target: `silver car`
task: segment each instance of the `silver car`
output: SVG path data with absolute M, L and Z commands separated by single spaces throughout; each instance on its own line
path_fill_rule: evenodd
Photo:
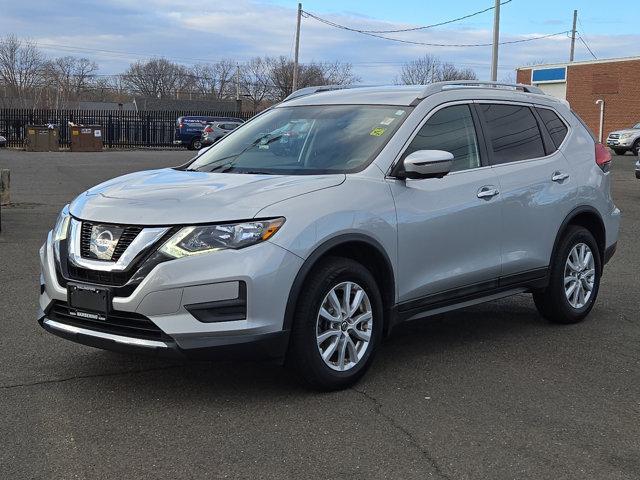
M 627 151 L 631 151 L 636 156 L 640 151 L 640 122 L 628 129 L 610 132 L 605 143 L 618 155 L 624 155 Z
M 303 89 L 238 128 L 184 166 L 128 174 L 89 189 L 64 208 L 40 252 L 42 271 L 39 322 L 46 330 L 61 337 L 100 348 L 202 358 L 239 356 L 281 359 L 308 384 L 319 389 L 343 389 L 358 380 L 370 366 L 382 340 L 400 323 L 520 293 L 531 292 L 540 315 L 555 323 L 574 323 L 586 318 L 596 301 L 603 268 L 615 252 L 621 215 L 610 196 L 610 155 L 565 104 L 533 87 L 475 82 L 451 82 L 422 86 Z
M 209 123 L 203 130 L 201 138 L 201 146 L 207 146 L 211 145 L 228 134 L 242 124 L 242 122 L 228 121 L 221 122 L 217 122 Z

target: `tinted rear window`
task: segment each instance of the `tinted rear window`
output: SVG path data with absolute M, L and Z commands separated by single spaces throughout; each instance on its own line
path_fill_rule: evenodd
M 565 124 L 554 111 L 544 108 L 536 108 L 551 137 L 557 149 L 560 146 L 567 134 L 568 130 Z
M 530 108 L 526 106 L 503 104 L 481 104 L 480 108 L 484 116 L 489 145 L 493 152 L 493 164 L 499 164 L 541 157 L 546 155 L 542 138 L 537 120 Z

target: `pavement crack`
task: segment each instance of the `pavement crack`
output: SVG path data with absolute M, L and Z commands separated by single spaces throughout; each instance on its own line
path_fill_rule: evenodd
M 383 406 L 378 399 L 365 391 L 350 387 L 351 390 L 363 396 L 367 400 L 374 405 L 375 410 L 378 415 L 382 417 L 394 428 L 405 436 L 411 445 L 415 447 L 420 453 L 423 458 L 428 462 L 435 471 L 437 475 L 446 480 L 451 480 L 452 478 L 442 470 L 433 456 L 429 452 L 429 451 L 422 447 L 419 442 L 410 431 L 399 423 L 390 415 L 384 412 Z
M 144 369 L 120 371 L 95 374 L 79 375 L 67 377 L 37 381 L 5 385 L 0 385 L 0 390 L 7 390 L 35 386 L 50 384 L 62 383 L 75 380 L 79 380 L 93 378 L 118 376 L 123 375 L 136 374 L 174 369 L 183 366 L 181 365 L 173 365 L 169 366 Z

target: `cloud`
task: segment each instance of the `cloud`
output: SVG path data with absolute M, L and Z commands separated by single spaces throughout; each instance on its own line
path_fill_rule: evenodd
M 124 0 L 74 2 L 70 0 L 33 0 L 27 4 L 23 2 L 7 2 L 0 20 L 0 31 L 34 39 L 45 48 L 48 55 L 59 56 L 72 54 L 90 57 L 100 65 L 101 73 L 115 73 L 124 70 L 130 62 L 150 56 L 163 56 L 188 65 L 227 58 L 244 61 L 254 56 L 273 55 L 292 56 L 296 14 L 294 7 L 286 7 L 260 0 L 236 0 L 232 2 L 195 2 L 191 0 L 147 0 L 143 2 Z M 481 79 L 488 77 L 491 54 L 491 47 L 432 47 L 395 43 L 333 28 L 306 17 L 302 23 L 301 62 L 340 60 L 353 63 L 355 72 L 366 83 L 388 83 L 394 80 L 402 63 L 429 53 L 460 66 L 474 69 Z M 547 62 L 560 62 L 568 59 L 569 39 L 564 35 L 537 41 L 501 46 L 499 78 L 508 75 L 516 66 L 543 59 Z M 433 43 L 487 43 L 491 41 L 491 30 L 474 22 L 423 31 L 388 35 L 409 40 Z M 587 37 L 591 47 L 599 57 L 640 54 L 640 35 L 602 35 Z M 404 28 L 411 25 L 383 21 L 348 11 L 323 15 L 338 23 L 369 29 Z M 554 32 L 557 20 L 550 19 L 538 24 L 531 36 Z M 523 39 L 525 35 L 504 30 L 501 35 L 501 41 Z M 578 42 L 577 49 L 578 60 L 591 58 L 585 48 Z

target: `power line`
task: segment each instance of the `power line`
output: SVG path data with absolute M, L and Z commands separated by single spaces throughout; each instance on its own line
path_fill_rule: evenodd
M 461 21 L 487 12 L 495 9 L 495 5 L 482 10 L 456 18 L 429 25 L 422 26 L 402 29 L 388 30 L 360 30 L 347 27 L 347 29 L 361 33 L 366 33 L 383 34 L 416 31 L 437 27 Z M 509 3 L 513 0 L 506 0 L 500 3 L 500 5 L 504 5 Z
M 308 18 L 312 18 L 320 22 L 332 27 L 365 35 L 386 40 L 408 44 L 425 46 L 440 47 L 467 48 L 465 47 L 483 47 L 492 46 L 493 43 L 459 44 L 448 44 L 424 42 L 413 41 L 390 37 L 385 36 L 363 30 L 356 29 L 339 24 L 305 11 L 304 12 Z M 565 34 L 570 33 L 570 29 L 565 31 L 522 39 L 499 42 L 499 45 L 514 44 L 528 42 Z
M 586 42 L 580 34 L 578 37 L 578 38 L 583 44 L 589 52 L 593 57 L 593 58 L 597 60 L 597 57 Z
M 587 43 L 586 37 L 586 33 L 583 25 L 579 17 L 578 18 L 578 22 L 580 26 L 581 31 L 581 35 L 579 37 L 580 40 L 587 49 L 594 59 L 597 59 L 597 57 Z

